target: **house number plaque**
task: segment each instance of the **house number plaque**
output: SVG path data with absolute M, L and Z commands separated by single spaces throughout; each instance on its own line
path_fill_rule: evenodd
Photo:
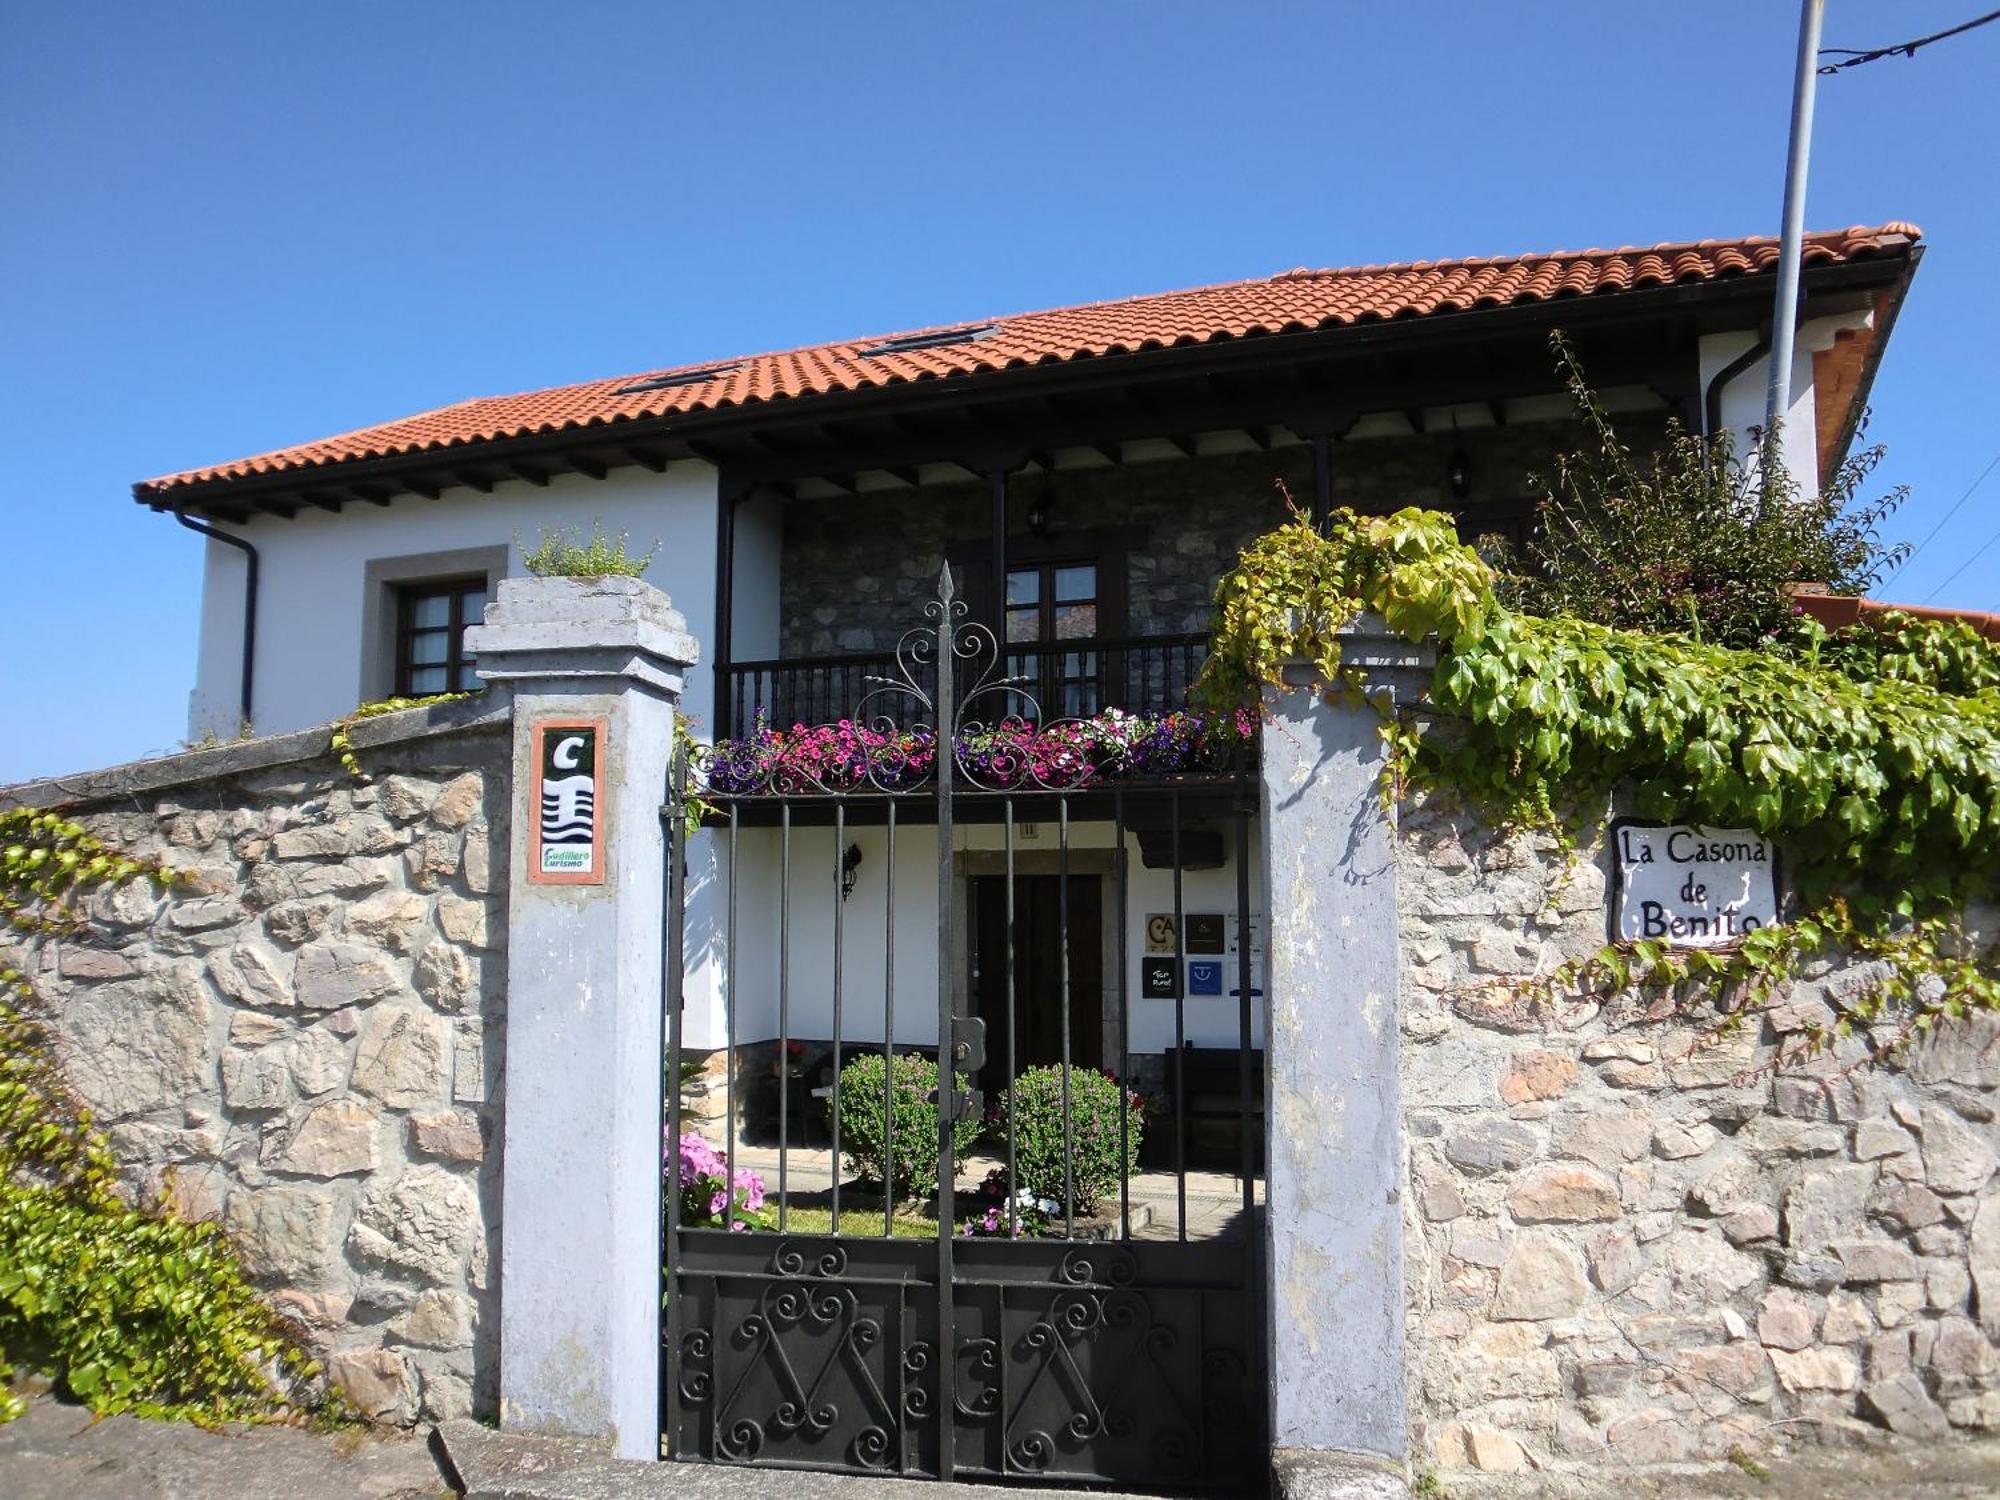
M 1727 944 L 1777 920 L 1779 854 L 1772 841 L 1752 831 L 1691 825 L 1655 825 L 1624 821 L 1613 824 L 1614 884 L 1611 937 L 1625 941 L 1654 940 L 1676 947 L 1711 948 Z
M 602 720 L 538 721 L 533 732 L 537 768 L 532 790 L 529 881 L 554 884 L 601 884 L 605 879 L 603 813 L 600 802 L 606 726 Z

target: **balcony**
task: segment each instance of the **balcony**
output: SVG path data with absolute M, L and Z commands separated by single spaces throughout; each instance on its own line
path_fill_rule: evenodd
M 969 717 L 992 721 L 1012 714 L 1041 721 L 1087 717 L 1111 708 L 1141 715 L 1181 710 L 1208 654 L 1208 635 L 1193 633 L 1112 640 L 1067 641 L 1008 646 L 1001 675 L 1017 680 L 1014 692 L 990 694 L 965 709 Z M 730 665 L 718 714 L 721 736 L 738 740 L 754 734 L 759 718 L 776 727 L 837 721 L 844 718 L 887 719 L 904 728 L 929 717 L 909 694 L 876 691 L 882 680 L 901 680 L 893 651 L 737 662 Z M 918 670 L 918 685 L 930 690 L 926 671 Z

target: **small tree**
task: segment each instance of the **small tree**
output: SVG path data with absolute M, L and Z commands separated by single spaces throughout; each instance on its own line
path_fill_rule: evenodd
M 1557 458 L 1552 473 L 1533 478 L 1540 495 L 1527 575 L 1514 580 L 1515 603 L 1534 614 L 1574 616 L 1625 629 L 1692 632 L 1710 643 L 1752 648 L 1784 632 L 1796 615 L 1791 586 L 1807 582 L 1845 593 L 1863 593 L 1901 561 L 1908 548 L 1883 545 L 1879 527 L 1907 496 L 1903 486 L 1870 503 L 1859 500 L 1860 489 L 1885 455 L 1879 445 L 1847 458 L 1818 492 L 1808 495 L 1782 470 L 1755 484 L 1745 476 L 1726 431 L 1702 438 L 1669 421 L 1664 442 L 1650 456 L 1638 456 L 1623 442 L 1567 342 L 1558 334 L 1551 341 L 1589 444 Z
M 1142 1103 L 1105 1072 L 1073 1066 L 1068 1070 L 1067 1100 L 1062 1065 L 1049 1065 L 1025 1070 L 1001 1099 L 998 1114 L 1013 1149 L 1014 1191 L 1030 1193 L 1036 1201 L 1053 1201 L 1059 1213 L 1066 1196 L 1076 1212 L 1089 1212 L 1121 1182 L 1121 1143 L 1124 1147 L 1123 1177 L 1135 1172 L 1143 1131 Z

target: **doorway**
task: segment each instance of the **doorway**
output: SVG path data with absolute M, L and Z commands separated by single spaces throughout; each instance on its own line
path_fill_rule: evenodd
M 1062 972 L 1064 940 L 1063 877 L 1057 875 L 1014 876 L 1014 1071 L 1062 1062 L 1064 1046 Z M 990 1104 L 1008 1087 L 1007 879 L 1003 876 L 976 876 L 971 882 L 973 904 L 971 982 L 974 1014 L 985 1024 L 987 1060 L 978 1075 L 978 1087 Z M 1098 1069 L 1103 1067 L 1103 1025 L 1102 876 L 1069 875 L 1067 909 L 1069 1058 L 1073 1066 Z

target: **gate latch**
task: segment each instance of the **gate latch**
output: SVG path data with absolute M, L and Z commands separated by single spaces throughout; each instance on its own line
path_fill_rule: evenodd
M 984 1067 L 986 1060 L 986 1028 L 984 1020 L 974 1017 L 955 1017 L 953 1023 L 952 1065 L 954 1070 L 961 1073 L 974 1073 Z

